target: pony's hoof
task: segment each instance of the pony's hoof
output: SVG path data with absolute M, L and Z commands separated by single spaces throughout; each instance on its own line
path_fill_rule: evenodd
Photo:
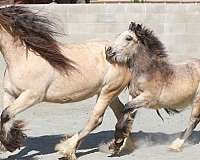
M 179 138 L 176 139 L 176 140 L 172 142 L 173 143 L 169 146 L 169 150 L 173 151 L 178 152 L 182 151 L 184 142 L 185 141 Z
M 127 139 L 127 138 L 123 139 L 119 139 L 118 142 L 114 140 L 110 142 L 109 147 L 110 153 L 111 151 L 111 156 L 115 156 L 113 157 L 119 156 L 120 152 L 124 149 Z
M 65 160 L 75 160 L 77 159 L 75 153 L 78 140 L 78 134 L 76 134 L 70 138 L 69 137 L 65 137 L 67 138 L 63 140 L 58 144 L 56 145 L 55 150 L 59 152 L 61 154 L 67 159 Z
M 6 152 L 7 150 L 1 142 L 0 143 L 0 154 Z
M 17 149 L 18 149 L 23 146 L 23 144 L 25 140 L 26 136 L 23 132 L 24 129 L 23 129 L 25 125 L 23 121 L 17 120 L 13 122 L 10 127 L 6 128 L 7 123 L 6 122 L 4 127 L 4 124 L 0 131 L 0 141 L 3 145 L 7 151 L 12 152 L 13 152 Z
M 130 136 L 128 136 L 128 137 L 124 139 L 123 143 L 119 144 L 117 144 L 113 141 L 110 142 L 109 147 L 109 151 L 110 151 L 112 155 L 110 156 L 120 156 L 120 154 L 129 154 L 133 152 L 136 147 L 135 145 L 136 141 Z
M 110 153 L 112 157 L 114 156 L 118 156 L 120 152 L 120 150 L 121 150 L 119 146 L 116 145 L 115 140 L 111 141 L 108 145 L 108 148 Z

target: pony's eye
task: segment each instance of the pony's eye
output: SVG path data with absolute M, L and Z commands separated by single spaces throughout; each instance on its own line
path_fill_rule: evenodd
M 132 41 L 133 39 L 133 37 L 131 36 L 127 36 L 126 39 L 128 41 Z

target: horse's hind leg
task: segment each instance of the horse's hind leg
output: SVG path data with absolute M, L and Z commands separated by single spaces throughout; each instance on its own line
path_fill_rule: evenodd
M 183 133 L 180 137 L 181 138 L 178 138 L 174 141 L 172 143 L 169 147 L 170 150 L 177 151 L 181 151 L 182 147 L 183 147 L 184 143 L 192 133 L 192 132 L 198 124 L 200 121 L 200 91 L 195 98 L 193 104 L 192 112 L 191 115 L 190 119 L 189 126 Z
M 8 91 L 4 91 L 3 94 L 3 109 L 1 110 L 3 110 L 7 107 L 5 106 L 10 106 L 13 102 L 15 99 L 15 97 L 7 92 Z M 6 149 L 0 141 L 0 152 L 3 151 L 1 152 L 8 151 Z M 11 128 L 8 127 L 10 126 L 7 122 L 7 127 L 6 125 L 4 126 L 6 131 Z
M 5 104 L 9 106 L 5 107 L 1 115 L 0 136 L 0 140 L 1 142 L 8 151 L 12 152 L 14 151 L 21 146 L 25 136 L 22 131 L 24 124 L 22 121 L 13 121 L 13 117 L 14 118 L 16 114 L 21 112 L 27 108 L 39 102 L 39 96 L 36 92 L 29 90 L 27 90 L 23 92 L 15 99 L 14 97 L 12 101 L 6 101 Z M 6 95 L 4 96 L 8 96 L 10 95 Z

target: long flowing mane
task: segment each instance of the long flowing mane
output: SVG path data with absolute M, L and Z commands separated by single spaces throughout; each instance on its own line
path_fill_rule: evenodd
M 142 54 L 148 54 L 147 57 L 148 57 L 147 59 L 145 55 L 143 58 L 144 59 L 143 66 L 145 66 L 145 60 L 147 64 L 146 66 L 151 67 L 151 70 L 159 70 L 163 76 L 163 78 L 166 78 L 173 73 L 173 69 L 171 65 L 168 61 L 168 55 L 162 42 L 155 36 L 153 31 L 149 29 L 144 26 L 138 24 L 137 26 L 135 25 L 134 24 L 132 28 L 128 28 L 135 32 L 136 35 L 138 39 L 142 44 L 145 48 L 145 53 Z M 142 51 L 142 49 L 139 50 Z
M 20 40 L 22 44 L 26 46 L 27 50 L 35 51 L 33 52 L 46 60 L 52 66 L 56 69 L 64 73 L 68 74 L 70 70 L 74 70 L 76 68 L 74 67 L 75 63 L 74 62 L 63 55 L 54 36 L 58 34 L 54 29 L 55 24 L 49 20 L 49 19 L 44 16 L 39 15 L 35 13 L 26 7 L 18 6 L 8 6 L 10 7 L 6 7 L 0 8 L 0 24 L 8 33 L 12 35 L 15 41 Z

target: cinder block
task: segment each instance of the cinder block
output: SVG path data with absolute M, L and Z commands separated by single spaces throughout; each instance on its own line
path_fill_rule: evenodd
M 200 14 L 200 4 L 198 3 L 194 4 L 189 4 L 184 6 L 185 8 L 186 13 L 191 13 L 192 14 L 196 13 Z
M 164 33 L 167 34 L 172 34 L 177 35 L 180 34 L 178 35 L 183 34 L 186 32 L 186 23 L 165 23 L 164 26 Z
M 83 14 L 85 15 L 81 14 L 75 14 L 72 12 L 70 13 L 68 13 L 67 18 L 68 22 L 71 23 L 94 23 L 96 21 L 97 15 L 95 14 Z
M 200 35 L 200 23 L 196 22 L 198 23 L 189 23 L 191 22 L 185 24 L 186 28 L 186 32 L 192 34 L 196 35 Z
M 110 13 L 114 13 L 116 14 L 121 13 L 125 13 L 126 9 L 126 6 L 128 5 L 122 4 L 88 4 L 87 7 L 87 13 L 89 14 L 100 13 L 98 14 Z
M 186 13 L 186 6 L 191 5 L 189 4 L 185 4 L 179 3 L 181 4 L 165 4 L 165 13 L 176 14 L 182 14 Z
M 84 4 L 80 4 L 76 5 L 68 4 L 70 5 L 65 5 L 65 7 L 71 16 L 71 14 L 81 14 L 83 17 L 85 13 L 86 15 L 88 11 L 88 6 Z
M 155 14 L 162 13 L 160 14 L 166 13 L 165 9 L 166 11 L 166 4 L 162 3 L 160 4 L 150 4 L 152 5 L 147 4 L 146 7 L 146 11 L 145 9 L 146 13 L 157 13 Z
M 96 24 L 94 23 L 81 23 L 83 24 L 79 23 L 68 23 L 68 33 L 71 34 L 90 34 L 88 33 L 92 34 L 92 31 L 93 33 L 95 26 L 96 28 Z
M 157 13 L 159 14 L 153 13 L 147 13 L 145 18 L 144 21 L 146 23 L 153 23 L 151 24 L 156 23 L 165 23 L 166 21 L 166 17 L 165 19 L 166 15 L 165 13 Z
M 147 8 L 146 4 L 132 3 L 134 4 L 128 4 L 126 7 L 126 13 L 130 14 L 129 13 L 131 14 L 132 12 L 132 14 L 137 13 L 137 14 L 142 13 L 142 14 L 146 12 L 146 6 Z
M 187 14 L 175 13 L 170 13 L 170 12 L 166 14 L 165 13 L 165 17 L 163 17 L 165 23 L 173 23 L 171 24 L 176 23 L 185 23 L 189 20 L 186 18 L 189 18 L 185 15 Z
M 194 14 L 190 13 L 186 13 L 188 14 L 186 15 L 187 21 L 185 22 L 195 23 L 200 22 L 200 13 L 192 13 Z
M 117 18 L 115 15 L 116 14 L 109 13 L 106 13 L 102 14 L 97 14 L 96 17 L 96 22 L 99 23 L 115 23 Z
M 116 22 L 119 23 L 125 23 L 129 24 L 132 20 L 133 21 L 137 23 L 144 23 L 146 18 L 146 14 L 144 13 L 138 14 L 140 13 L 125 13 L 127 14 L 122 14 L 116 15 Z

